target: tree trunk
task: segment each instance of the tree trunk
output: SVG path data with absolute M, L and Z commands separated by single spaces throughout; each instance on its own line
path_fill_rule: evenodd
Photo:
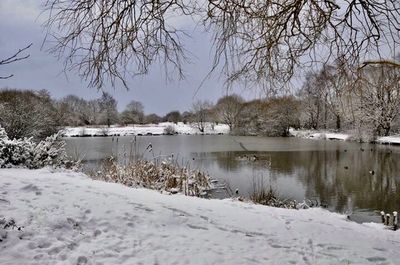
M 383 128 L 384 132 L 384 136 L 389 136 L 391 129 L 391 127 L 389 123 L 386 123 L 384 127 Z
M 336 129 L 339 130 L 341 129 L 341 120 L 340 115 L 336 115 Z

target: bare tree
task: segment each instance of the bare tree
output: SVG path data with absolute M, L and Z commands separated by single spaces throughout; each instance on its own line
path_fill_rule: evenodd
M 164 121 L 178 123 L 181 119 L 181 113 L 179 111 L 175 110 L 176 111 L 172 111 L 166 114 L 164 118 Z
M 184 111 L 181 115 L 182 122 L 185 124 L 191 121 L 192 119 L 193 121 L 193 113 L 192 113 L 189 111 Z
M 142 1 L 128 0 L 47 0 L 45 6 L 51 13 L 46 25 L 50 36 L 54 35 L 56 44 L 51 51 L 59 55 L 66 54 L 65 69 L 77 69 L 83 77 L 90 81 L 90 85 L 101 87 L 107 78 L 113 83 L 118 79 L 126 85 L 127 76 L 147 73 L 151 64 L 159 62 L 172 66 L 179 76 L 183 75 L 182 64 L 185 60 L 185 49 L 181 42 L 184 32 L 173 24 L 174 17 L 188 16 L 197 22 L 201 21 L 214 35 L 215 60 L 213 70 L 223 65 L 223 72 L 227 74 L 229 81 L 263 82 L 270 79 L 284 84 L 292 77 L 295 70 L 303 62 L 331 62 L 337 57 L 342 57 L 352 65 L 357 65 L 364 60 L 374 58 L 383 63 L 380 52 L 384 47 L 393 52 L 400 40 L 400 2 L 396 0 L 275 0 L 271 1 L 259 0 L 206 0 L 205 5 L 189 0 Z
M 394 66 L 384 65 L 370 65 L 363 68 L 360 73 L 360 77 L 356 82 L 355 93 L 358 97 L 359 101 L 359 118 L 361 123 L 368 126 L 372 126 L 374 136 L 389 135 L 394 121 L 400 112 L 400 69 Z
M 27 90 L 4 89 L 0 91 L 0 126 L 4 128 L 11 139 L 15 138 L 32 137 L 36 140 L 40 140 L 57 132 L 60 128 L 57 117 L 57 113 L 48 92 L 44 90 L 36 92 Z
M 110 125 L 115 123 L 118 119 L 117 102 L 109 93 L 103 92 L 102 96 L 99 100 L 100 112 L 101 110 L 101 116 L 103 124 L 105 124 L 109 127 L 111 126 Z
M 210 118 L 210 114 L 212 107 L 212 106 L 211 102 L 198 100 L 199 101 L 194 102 L 192 107 L 193 117 L 193 123 L 194 127 L 198 129 L 202 133 L 204 133 L 206 126 L 206 125 Z
M 231 132 L 233 132 L 234 128 L 238 125 L 238 121 L 241 111 L 243 107 L 244 100 L 240 96 L 233 94 L 232 95 L 228 95 L 223 97 L 219 99 L 216 105 L 216 110 L 217 114 L 222 121 L 229 126 Z
M 300 98 L 302 99 L 302 103 L 305 116 L 305 120 L 304 125 L 308 128 L 319 129 L 323 121 L 324 103 L 323 99 L 324 97 L 324 88 L 321 84 L 320 76 L 319 73 L 309 72 L 306 76 L 304 83 L 299 93 Z
M 287 97 L 280 97 L 268 99 L 265 103 L 264 111 L 263 116 L 263 131 L 261 132 L 269 136 L 289 136 L 289 129 L 292 127 L 298 127 L 300 114 L 299 108 L 300 104 L 294 97 L 289 96 Z
M 144 122 L 144 107 L 142 103 L 138 101 L 133 100 L 127 105 L 125 110 L 121 113 L 120 118 L 121 122 L 125 124 L 140 124 Z
M 150 114 L 145 116 L 145 122 L 149 124 L 159 124 L 157 123 L 161 122 L 162 118 L 158 115 L 154 113 Z
M 323 84 L 325 93 L 324 100 L 326 110 L 329 111 L 334 120 L 336 130 L 341 130 L 343 125 L 345 121 L 351 120 L 351 115 L 349 107 L 349 103 L 351 100 L 351 93 L 352 79 L 353 77 L 347 67 L 345 62 L 341 60 L 337 60 L 334 66 L 329 65 L 324 66 L 320 72 L 320 82 Z
M 88 101 L 82 98 L 80 98 L 74 95 L 69 95 L 59 101 L 56 105 L 59 111 L 60 118 L 62 122 L 62 124 L 72 126 L 93 125 L 98 123 L 99 119 L 100 106 L 98 100 L 92 100 Z
M 264 100 L 256 99 L 251 101 L 243 103 L 242 109 L 239 116 L 238 121 L 238 125 L 235 132 L 244 135 L 258 135 L 262 130 L 262 126 L 265 121 L 263 115 L 265 113 Z
M 31 55 L 27 54 L 29 55 L 23 55 L 22 53 L 29 49 L 32 45 L 32 43 L 19 50 L 9 57 L 4 59 L 0 59 L 0 66 L 8 65 L 9 64 L 26 59 Z M 2 76 L 0 74 L 0 79 L 6 79 L 10 78 L 14 76 L 13 74 L 8 74 L 10 75 Z

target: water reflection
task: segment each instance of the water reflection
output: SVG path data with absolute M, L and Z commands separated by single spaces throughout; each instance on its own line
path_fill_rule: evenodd
M 400 210 L 400 197 L 398 193 L 400 180 L 400 148 L 394 147 L 334 141 L 321 141 L 292 138 L 234 137 L 228 136 L 160 136 L 156 137 L 145 137 L 93 138 L 73 138 L 67 139 L 67 149 L 68 153 L 82 156 L 88 165 L 94 165 L 104 158 L 111 155 L 118 156 L 120 162 L 129 157 L 133 150 L 135 154 L 150 158 L 157 156 L 168 156 L 172 154 L 180 163 L 209 172 L 212 176 L 227 182 L 233 190 L 238 189 L 243 196 L 252 191 L 253 178 L 264 178 L 266 185 L 271 185 L 281 197 L 290 198 L 298 200 L 309 199 L 315 199 L 328 205 L 329 209 L 339 212 L 353 212 L 356 218 L 362 216 L 361 220 L 380 220 L 374 215 L 373 210 L 382 210 L 389 211 Z M 151 153 L 145 151 L 147 146 L 151 141 L 153 148 Z
M 282 195 L 300 200 L 307 198 L 317 199 L 322 202 L 328 204 L 330 209 L 340 212 L 351 212 L 358 209 L 368 209 L 373 210 L 384 209 L 388 211 L 399 210 L 400 196 L 397 192 L 399 188 L 400 155 L 383 149 L 375 149 L 366 151 L 356 150 L 346 151 L 342 150 L 328 151 L 302 151 L 280 152 L 216 152 L 202 155 L 210 162 L 202 164 L 206 167 L 211 167 L 212 161 L 216 161 L 220 170 L 231 173 L 245 169 L 253 174 L 258 174 L 262 173 L 274 183 L 280 178 L 289 177 L 293 180 L 286 184 L 290 187 L 276 186 Z M 258 157 L 256 161 L 244 161 L 240 158 L 245 156 L 249 157 L 254 156 Z M 299 181 L 304 189 L 304 194 L 299 194 Z

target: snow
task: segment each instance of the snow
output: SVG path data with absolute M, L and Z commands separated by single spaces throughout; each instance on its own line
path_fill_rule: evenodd
M 350 134 L 340 133 L 336 133 L 324 131 L 310 130 L 296 130 L 292 128 L 290 128 L 289 132 L 291 136 L 310 139 L 327 139 L 342 140 L 344 141 L 354 139 L 358 138 Z M 391 135 L 393 136 L 378 137 L 375 141 L 376 143 L 381 144 L 391 144 L 400 145 L 400 136 L 398 135 Z
M 164 130 L 169 126 L 172 126 L 178 134 L 200 134 L 200 131 L 194 125 L 190 124 L 185 124 L 179 121 L 177 124 L 170 122 L 163 122 L 165 123 L 153 124 L 141 125 L 137 125 L 122 127 L 113 126 L 109 128 L 105 127 L 68 127 L 63 131 L 63 135 L 67 137 L 88 136 L 116 136 L 139 135 L 160 135 L 164 134 Z M 224 124 L 213 125 L 210 123 L 206 123 L 205 130 L 204 134 L 229 134 L 229 126 Z
M 348 134 L 340 133 L 336 133 L 325 131 L 305 130 L 296 130 L 292 128 L 289 131 L 290 135 L 297 137 L 305 138 L 320 139 L 328 139 L 341 140 L 345 141 L 352 137 Z
M 379 137 L 376 141 L 377 143 L 386 144 L 393 144 L 400 145 L 400 136 L 388 136 L 384 137 Z
M 400 233 L 387 230 L 380 224 L 359 224 L 345 220 L 345 216 L 317 208 L 305 210 L 293 210 L 274 208 L 231 200 L 209 200 L 177 195 L 166 195 L 150 190 L 129 188 L 118 184 L 108 183 L 93 180 L 80 173 L 65 171 L 54 172 L 50 169 L 31 170 L 23 169 L 1 169 L 0 174 L 0 220 L 13 218 L 18 226 L 23 226 L 22 231 L 16 229 L 0 230 L 0 264 L 186 264 L 399 264 Z
M 0 168 L 18 166 L 23 166 L 29 168 L 41 168 L 47 165 L 60 165 L 68 163 L 72 165 L 69 160 L 67 162 L 66 154 L 64 150 L 64 142 L 60 141 L 60 135 L 56 134 L 48 137 L 40 142 L 36 142 L 30 138 L 12 139 L 14 140 L 9 139 L 4 129 L 0 127 Z

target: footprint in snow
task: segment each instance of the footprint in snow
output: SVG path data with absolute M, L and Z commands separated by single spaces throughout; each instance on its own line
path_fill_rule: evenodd
M 372 249 L 379 251 L 384 252 L 388 251 L 384 248 L 380 248 L 375 247 Z
M 192 229 L 201 230 L 210 230 L 208 228 L 194 225 L 188 224 L 187 225 L 188 227 Z
M 32 184 L 28 184 L 30 185 L 27 185 L 21 188 L 21 190 L 28 192 L 35 192 L 36 195 L 41 195 L 42 193 L 40 189 L 36 186 Z
M 0 204 L 10 204 L 10 202 L 8 200 L 0 198 Z
M 382 262 L 386 261 L 386 258 L 382 257 L 374 256 L 376 257 L 371 257 L 367 258 L 367 260 L 374 263 L 378 262 Z
M 289 220 L 288 219 L 285 223 L 285 227 L 287 230 L 291 230 L 291 225 L 290 227 L 291 221 Z
M 129 221 L 126 225 L 129 227 L 134 227 L 135 226 L 134 223 L 130 222 Z
M 93 235 L 95 236 L 93 237 L 96 237 L 100 235 L 101 235 L 102 232 L 99 230 L 95 230 Z
M 169 210 L 170 210 L 174 213 L 180 216 L 186 216 L 191 217 L 192 215 L 184 211 L 171 207 L 162 207 Z
M 47 251 L 48 255 L 53 256 L 51 255 L 56 255 L 62 251 L 62 247 L 53 247 L 55 248 L 51 248 L 48 252 Z
M 77 265 L 83 265 L 88 263 L 88 259 L 84 256 L 80 256 L 79 258 L 78 256 Z
M 71 225 L 72 225 L 73 229 L 81 230 L 81 228 L 78 222 L 77 223 L 74 219 L 70 218 L 67 218 L 67 222 Z

